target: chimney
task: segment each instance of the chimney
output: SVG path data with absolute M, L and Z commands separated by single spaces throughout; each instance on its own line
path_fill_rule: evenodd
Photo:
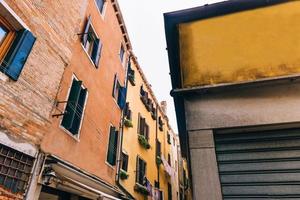
M 166 101 L 162 101 L 160 104 L 162 110 L 165 115 L 167 115 L 167 102 Z

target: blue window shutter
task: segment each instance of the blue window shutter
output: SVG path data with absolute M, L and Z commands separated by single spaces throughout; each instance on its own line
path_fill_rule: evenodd
M 74 134 L 78 134 L 82 118 L 83 112 L 84 107 L 87 93 L 87 89 L 81 89 L 79 97 L 78 102 L 76 109 L 76 113 L 74 117 L 73 124 L 72 122 L 72 127 L 70 128 L 70 132 Z
M 82 35 L 82 39 L 81 37 L 82 41 L 82 43 L 84 47 L 85 47 L 88 37 L 89 32 L 89 28 L 91 24 L 91 15 L 90 15 L 87 20 L 84 32 Z
M 95 44 L 93 48 L 92 56 L 92 60 L 94 63 L 96 67 L 97 68 L 98 68 L 99 62 L 101 56 L 102 44 L 100 40 L 101 39 L 96 39 L 95 42 Z
M 72 128 L 73 122 L 76 114 L 76 110 L 78 102 L 80 97 L 82 81 L 77 81 L 74 79 L 72 84 L 66 107 L 64 116 L 61 124 L 64 127 L 68 130 Z
M 19 31 L 18 30 L 16 38 L 13 43 L 4 59 L 4 66 L 5 74 L 6 74 L 12 79 L 16 81 L 20 75 L 23 68 L 29 55 L 34 44 L 36 39 L 31 32 L 25 29 L 23 29 Z
M 124 87 L 120 87 L 119 92 L 118 99 L 118 103 L 119 107 L 123 110 L 126 104 L 126 88 Z

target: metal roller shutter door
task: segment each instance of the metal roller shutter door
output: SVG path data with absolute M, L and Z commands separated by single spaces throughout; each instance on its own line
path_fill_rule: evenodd
M 289 200 L 300 199 L 300 129 L 286 130 L 270 131 L 246 133 L 222 134 L 215 134 L 215 141 L 216 151 L 223 196 L 223 200 L 235 200 L 240 199 L 244 200 L 263 199 L 282 199 Z

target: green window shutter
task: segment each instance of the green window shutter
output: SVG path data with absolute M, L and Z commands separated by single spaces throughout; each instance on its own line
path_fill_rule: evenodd
M 72 127 L 74 118 L 75 118 L 76 113 L 75 111 L 77 107 L 78 101 L 80 97 L 82 81 L 78 81 L 74 79 L 72 84 L 66 107 L 64 116 L 61 124 L 64 127 L 68 130 Z
M 118 140 L 118 132 L 115 127 L 111 127 L 110 131 L 109 144 L 108 148 L 107 161 L 110 165 L 114 166 L 116 163 L 117 144 Z
M 90 15 L 87 20 L 84 32 L 82 35 L 82 38 L 81 38 L 83 46 L 85 47 L 87 40 L 88 40 L 89 28 L 91 24 L 91 15 Z
M 31 32 L 25 29 L 21 29 L 23 30 L 18 31 L 15 39 L 7 54 L 4 59 L 4 68 L 2 69 L 1 70 L 12 79 L 16 81 L 20 75 L 23 68 L 29 55 L 34 44 L 36 39 Z
M 83 112 L 84 107 L 87 93 L 87 89 L 81 89 L 78 102 L 76 109 L 76 114 L 75 114 L 71 129 L 70 128 L 70 132 L 74 134 L 78 134 L 82 118 Z

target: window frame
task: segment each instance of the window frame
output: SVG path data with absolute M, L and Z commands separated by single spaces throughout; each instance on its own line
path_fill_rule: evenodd
M 61 119 L 59 123 L 59 128 L 61 128 L 66 134 L 70 136 L 78 142 L 80 141 L 80 136 L 82 127 L 85 114 L 85 110 L 87 105 L 88 97 L 89 94 L 88 89 L 87 92 L 85 99 L 84 108 L 83 106 L 81 121 L 79 127 L 78 132 L 77 134 L 73 134 L 67 129 L 63 126 L 62 127 L 63 116 Z M 78 77 L 74 74 L 72 74 L 70 85 L 69 85 L 67 94 L 65 100 L 67 102 L 71 91 L 72 84 L 74 79 L 77 81 L 79 81 Z M 63 109 L 65 112 L 67 105 L 67 103 L 65 103 L 64 105 L 64 109 Z M 82 83 L 81 87 L 83 87 L 83 89 L 87 89 Z
M 98 12 L 102 18 L 103 19 L 104 19 L 106 11 L 107 4 L 107 0 L 103 0 L 103 4 L 102 11 L 100 11 L 100 8 L 98 6 L 97 0 L 94 0 L 94 2 L 96 6 Z
M 119 51 L 119 58 L 121 62 L 121 63 L 123 67 L 125 62 L 126 58 L 125 60 L 126 55 L 125 57 L 126 53 L 126 50 L 122 42 L 121 43 Z M 122 51 L 120 50 L 123 50 L 123 53 L 121 54 Z
M 140 168 L 139 164 L 139 160 L 140 160 L 145 164 L 144 177 L 142 178 L 147 177 L 147 163 L 141 156 L 137 155 L 136 162 L 136 174 L 135 183 L 139 184 L 143 186 L 144 186 L 144 184 L 139 182 L 139 176 L 137 175 L 141 175 L 138 173 L 140 173 L 139 166 Z
M 13 42 L 16 37 L 16 31 L 13 27 L 6 19 L 1 16 L 0 17 L 0 26 L 5 28 L 7 31 L 7 33 L 4 39 L 0 45 L 0 63 L 2 64 L 3 61 L 11 46 Z
M 82 39 L 79 40 L 81 40 L 80 42 L 81 46 L 83 49 L 89 60 L 93 66 L 97 69 L 100 67 L 101 54 L 102 54 L 103 48 L 103 44 L 101 39 L 97 33 L 96 30 L 93 25 L 92 19 L 90 19 L 89 29 L 92 29 L 93 33 L 95 37 L 95 40 L 93 42 L 93 47 L 94 49 L 94 47 L 96 40 L 99 40 L 99 44 L 97 45 L 101 45 L 99 55 L 97 56 L 100 56 L 98 63 L 95 63 L 93 60 L 93 49 L 92 51 L 90 55 L 88 51 L 86 48 L 86 44 L 83 43 Z M 87 26 L 88 21 L 86 21 L 82 35 L 84 35 L 85 34 L 85 30 Z M 89 17 L 91 17 L 91 15 L 87 18 L 89 21 Z M 82 37 L 84 36 L 80 36 Z M 89 37 L 88 35 L 87 37 Z
M 117 127 L 112 124 L 110 124 L 109 127 L 108 144 L 107 142 L 106 155 L 105 162 L 109 167 L 114 168 L 115 168 L 115 167 L 117 163 L 117 155 L 118 151 L 117 153 L 119 138 L 119 130 L 117 130 Z M 109 163 L 108 158 L 110 143 L 111 129 L 112 127 L 115 128 L 115 131 L 118 132 L 117 137 L 117 142 L 116 153 L 115 164 L 113 164 Z
M 129 156 L 126 152 L 122 151 L 121 154 L 122 158 L 121 165 L 121 170 L 126 171 L 124 172 L 128 172 L 129 157 Z M 124 160 L 123 161 L 124 156 L 123 158 L 124 155 L 127 156 L 126 170 L 123 168 Z

